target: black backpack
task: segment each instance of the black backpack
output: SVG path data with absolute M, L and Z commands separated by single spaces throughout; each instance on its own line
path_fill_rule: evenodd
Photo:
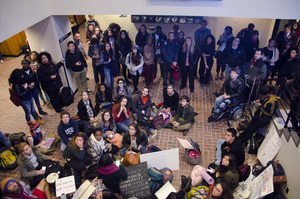
M 27 143 L 26 136 L 26 134 L 22 132 L 18 132 L 20 133 L 12 133 L 8 135 L 8 139 L 10 140 L 11 144 L 15 149 L 17 144 L 18 146 L 18 144 L 23 142 Z
M 67 106 L 71 105 L 74 101 L 74 98 L 73 93 L 70 87 L 63 87 L 63 88 L 60 94 L 61 102 L 63 106 Z

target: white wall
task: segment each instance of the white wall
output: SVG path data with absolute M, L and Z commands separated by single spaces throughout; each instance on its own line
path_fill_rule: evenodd
M 51 0 L 28 0 L 24 1 L 12 0 L 0 0 L 0 42 L 29 27 L 51 15 L 73 15 L 92 14 L 103 15 L 136 14 L 171 15 L 209 16 L 217 17 L 221 16 L 226 17 L 266 18 L 296 19 L 300 18 L 299 14 L 300 0 L 287 0 L 283 1 L 265 0 L 226 0 L 210 2 L 204 1 L 183 1 L 161 0 L 111 0 L 107 1 L 101 0 Z
M 255 29 L 259 30 L 260 36 L 260 47 L 265 47 L 272 34 L 273 29 L 275 21 L 275 19 L 264 19 L 250 18 L 216 17 L 205 17 L 209 23 L 207 27 L 211 29 L 212 33 L 218 41 L 220 35 L 223 33 L 225 26 L 229 25 L 233 27 L 233 34 L 236 35 L 239 31 L 247 26 L 251 22 L 255 24 Z M 131 39 L 134 42 L 137 32 L 142 23 L 134 23 L 136 24 L 131 23 L 131 16 L 127 14 L 127 17 L 119 17 L 119 15 L 95 15 L 95 19 L 99 22 L 101 30 L 106 30 L 110 23 L 114 22 L 120 24 L 121 28 L 127 30 Z M 180 24 L 180 30 L 183 30 L 185 33 L 185 37 L 190 36 L 194 39 L 194 34 L 195 30 L 199 28 L 199 24 Z M 164 33 L 168 34 L 167 33 L 172 30 L 172 23 L 168 24 L 146 23 L 145 24 L 148 28 L 152 26 L 154 27 L 158 25 L 161 25 Z M 86 15 L 87 20 L 89 15 Z

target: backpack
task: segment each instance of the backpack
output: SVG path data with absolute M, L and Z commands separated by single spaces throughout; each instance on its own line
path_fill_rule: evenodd
M 205 199 L 206 199 L 209 188 L 206 186 L 200 185 L 202 186 L 195 187 L 191 189 L 191 190 L 188 194 L 188 199 L 196 198 Z
M 154 167 L 150 167 L 148 170 L 149 178 L 150 176 L 149 180 L 149 184 L 151 193 L 153 196 L 163 185 L 164 178 L 163 175 L 160 170 L 159 170 Z
M 0 166 L 0 170 L 12 170 L 16 168 L 18 166 L 17 161 L 18 155 L 8 147 L 4 147 L 0 149 L 0 158 L 1 162 Z
M 20 143 L 24 142 L 27 143 L 26 136 L 26 134 L 22 132 L 18 132 L 20 133 L 13 133 L 8 135 L 8 139 L 10 140 L 11 144 L 14 148 Z
M 173 175 L 172 170 L 166 167 L 165 167 L 160 170 L 163 176 L 163 184 L 164 184 L 169 181 L 171 183 L 172 183 L 173 177 Z
M 248 153 L 249 154 L 257 154 L 258 149 L 262 143 L 264 139 L 264 136 L 260 134 L 256 133 L 253 137 L 253 134 L 250 139 L 250 143 L 247 145 L 246 150 Z
M 193 147 L 193 149 L 185 149 L 184 161 L 192 165 L 196 165 L 200 163 L 201 161 L 201 151 L 198 143 L 194 142 L 190 137 L 191 143 L 191 144 Z
M 63 89 L 61 91 L 60 96 L 61 102 L 63 106 L 67 106 L 71 105 L 74 101 L 74 97 L 72 93 L 73 93 L 70 87 L 63 87 Z
M 14 90 L 10 88 L 9 89 L 10 95 L 10 99 L 14 105 L 18 107 L 19 106 L 21 105 L 21 98 L 19 97 L 18 96 Z
M 154 145 L 150 145 L 152 146 L 148 146 L 147 149 L 147 153 L 149 153 L 161 151 L 161 149 Z

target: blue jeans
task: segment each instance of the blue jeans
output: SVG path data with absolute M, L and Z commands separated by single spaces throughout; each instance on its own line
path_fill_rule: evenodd
M 217 143 L 217 147 L 216 158 L 215 164 L 217 165 L 221 165 L 220 164 L 222 160 L 222 152 L 221 147 L 222 145 L 225 141 L 223 139 L 219 139 Z
M 30 115 L 32 115 L 36 121 L 38 119 L 38 115 L 35 110 L 33 102 L 33 101 L 32 97 L 31 99 L 26 101 L 22 100 L 21 103 L 21 105 L 25 113 L 26 122 L 27 121 L 31 121 Z
M 120 156 L 123 157 L 125 156 L 125 153 L 127 149 L 128 148 L 124 147 L 123 148 L 120 153 Z M 145 154 L 146 152 L 146 148 L 147 147 L 143 146 L 140 148 L 141 154 Z
M 231 101 L 230 99 L 224 99 L 222 95 L 218 97 L 215 99 L 215 101 L 214 112 L 218 113 L 220 111 L 217 109 L 222 108 L 224 108 L 227 102 L 228 105 L 229 103 L 230 105 Z
M 104 72 L 106 79 L 107 83 L 105 84 L 112 89 L 113 89 L 114 79 L 115 78 L 111 75 L 110 71 L 111 73 L 111 70 L 107 68 L 104 67 Z
M 39 99 L 39 93 L 38 88 L 35 88 L 31 91 L 33 91 L 33 97 L 36 105 L 39 110 L 41 109 L 41 107 Z
M 61 144 L 60 148 L 61 152 L 63 152 L 67 146 L 61 139 Z M 73 138 L 68 138 L 70 140 Z
M 119 128 L 124 132 L 128 132 L 129 130 L 129 125 L 133 123 L 129 120 L 127 119 L 122 122 L 117 123 L 117 127 Z
M 225 71 L 226 79 L 229 78 L 230 74 L 232 69 L 236 69 L 239 75 L 240 75 L 241 71 L 241 69 L 239 68 L 232 68 L 228 66 L 225 66 Z

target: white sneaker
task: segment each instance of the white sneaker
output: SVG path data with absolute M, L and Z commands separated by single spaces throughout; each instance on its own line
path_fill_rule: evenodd
M 93 91 L 88 88 L 85 90 L 89 93 L 90 93 L 92 92 Z
M 2 63 L 4 63 L 4 60 L 2 58 L 0 61 Z

